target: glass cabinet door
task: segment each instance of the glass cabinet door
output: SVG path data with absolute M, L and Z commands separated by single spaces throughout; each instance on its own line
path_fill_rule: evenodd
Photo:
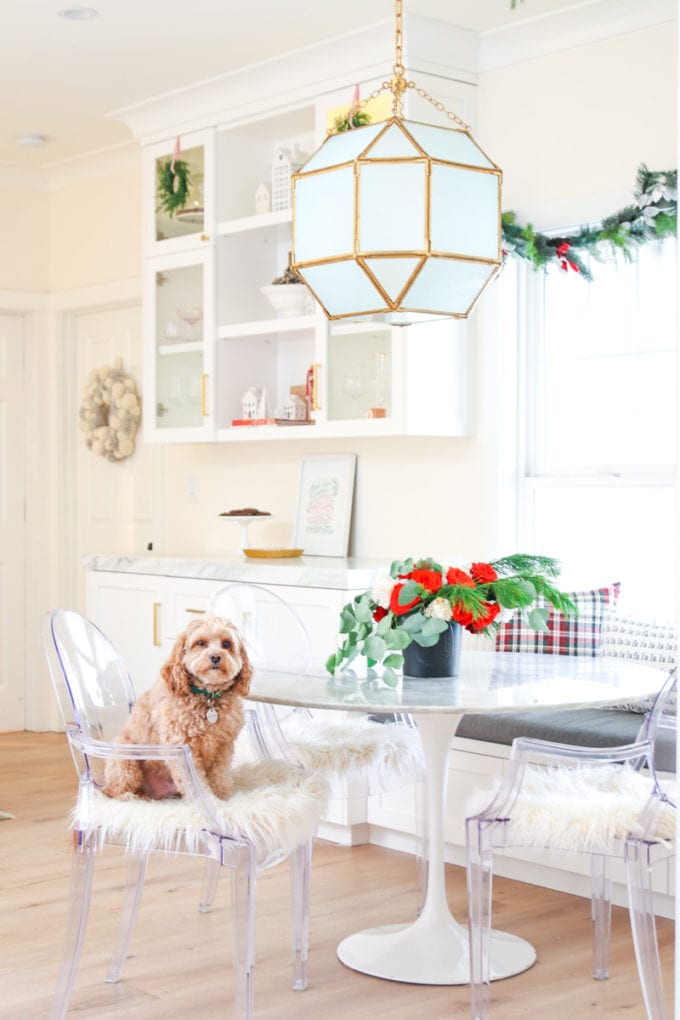
M 147 212 L 147 251 L 151 254 L 181 251 L 210 242 L 214 232 L 213 169 L 212 165 L 214 145 L 212 131 L 191 132 L 149 147 L 146 166 L 147 180 L 146 194 Z
M 390 327 L 377 326 L 373 324 L 357 324 L 350 326 L 330 326 L 327 344 L 327 420 L 385 419 L 392 416 L 392 332 Z
M 211 294 L 212 250 L 187 256 L 181 263 L 173 264 L 167 258 L 150 260 L 148 285 L 149 305 L 147 318 L 152 356 L 148 374 L 153 386 L 153 408 L 146 407 L 146 415 L 153 409 L 153 429 L 169 438 L 174 431 L 177 439 L 202 438 L 212 424 L 210 380 L 212 357 L 213 312 Z

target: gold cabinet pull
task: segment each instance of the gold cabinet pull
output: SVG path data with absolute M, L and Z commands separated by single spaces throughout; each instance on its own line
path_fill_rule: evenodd
M 185 610 L 186 613 L 193 614 L 204 615 L 207 611 L 203 609 L 193 608 L 187 607 Z
M 160 647 L 161 645 L 160 635 L 159 618 L 161 603 L 159 602 L 153 602 L 153 643 L 154 647 Z
M 206 241 L 210 240 L 210 236 L 204 233 L 200 235 L 200 240 L 205 242 Z
M 312 366 L 312 410 L 319 410 L 321 406 L 318 399 L 319 391 L 319 371 L 321 367 L 321 363 L 314 363 Z
M 201 376 L 201 413 L 203 417 L 208 417 L 207 400 L 207 385 L 208 375 L 204 372 Z

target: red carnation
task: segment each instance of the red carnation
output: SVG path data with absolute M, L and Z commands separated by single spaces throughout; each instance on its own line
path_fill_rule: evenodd
M 467 628 L 474 633 L 478 633 L 482 631 L 492 623 L 500 611 L 500 606 L 496 603 L 484 603 L 485 614 L 473 621 Z
M 475 585 L 473 580 L 468 573 L 457 568 L 449 568 L 446 575 L 446 580 L 449 585 L 459 585 L 467 587 L 474 588 Z
M 422 586 L 428 591 L 433 593 L 439 590 L 442 585 L 442 576 L 440 572 L 428 569 L 414 569 L 411 575 L 412 579 Z
M 373 614 L 373 618 L 376 622 L 380 622 L 388 614 L 388 610 L 381 606 L 377 606 Z
M 473 613 L 461 606 L 455 605 L 452 608 L 452 619 L 464 627 L 469 627 L 473 622 Z
M 416 596 L 412 601 L 404 605 L 400 605 L 398 601 L 399 593 L 404 586 L 403 584 L 396 584 L 391 592 L 390 601 L 390 608 L 395 615 L 404 615 L 420 602 L 420 596 Z
M 489 563 L 480 562 L 471 564 L 470 573 L 472 577 L 478 584 L 489 583 L 496 580 L 499 577 L 493 567 Z

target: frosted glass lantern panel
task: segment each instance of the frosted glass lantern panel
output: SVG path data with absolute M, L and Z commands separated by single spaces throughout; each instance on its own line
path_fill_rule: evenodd
M 441 313 L 465 315 L 488 280 L 496 272 L 496 267 L 477 263 L 467 263 L 452 259 L 429 258 L 403 299 L 404 308 Z
M 499 199 L 499 177 L 495 174 L 468 170 L 433 164 L 431 178 L 431 239 L 433 251 L 499 260 L 499 230 L 498 221 Z
M 188 191 L 185 202 L 171 213 L 160 207 L 159 179 L 167 164 L 173 158 L 171 153 L 158 158 L 155 165 L 156 177 L 155 205 L 156 211 L 155 236 L 158 241 L 200 233 L 204 231 L 204 166 L 205 160 L 203 145 L 182 150 L 179 158 L 188 164 Z
M 426 167 L 424 161 L 413 164 L 361 164 L 359 179 L 359 252 L 424 252 L 426 244 Z
M 428 154 L 433 159 L 491 169 L 495 166 L 482 151 L 468 134 L 462 131 L 442 128 L 410 121 L 404 121 L 404 125 L 415 140 Z
M 422 154 L 401 128 L 393 123 L 385 132 L 370 148 L 365 154 L 366 158 L 373 159 L 406 158 L 415 158 Z
M 353 229 L 354 219 L 354 173 L 350 166 L 297 179 L 295 183 L 295 222 L 294 253 L 296 262 L 304 262 L 352 254 L 354 247 Z
M 350 261 L 318 266 L 305 267 L 302 271 L 303 277 L 320 302 L 330 315 L 358 314 L 387 309 L 386 303 L 367 275 L 354 261 Z
M 422 258 L 366 258 L 366 264 L 392 301 L 396 302 L 399 296 L 422 261 Z
M 378 123 L 329 136 L 317 152 L 313 154 L 300 170 L 305 174 L 309 171 L 331 167 L 353 161 L 359 157 L 364 150 L 384 127 L 383 123 Z

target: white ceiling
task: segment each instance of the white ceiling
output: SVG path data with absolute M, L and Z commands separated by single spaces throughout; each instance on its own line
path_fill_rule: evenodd
M 394 17 L 393 0 L 314 0 L 298 5 L 279 0 L 95 0 L 82 0 L 100 13 L 96 19 L 72 22 L 56 15 L 61 8 L 75 6 L 78 0 L 0 0 L 2 23 L 0 47 L 0 167 L 50 167 L 82 155 L 131 141 L 129 129 L 106 115 L 115 110 L 258 61 Z M 513 11 L 510 0 L 403 0 L 404 11 L 484 32 L 570 7 L 589 5 L 583 0 L 517 0 Z M 16 144 L 19 135 L 40 132 L 50 140 L 43 149 L 27 149 Z M 393 53 L 387 53 L 385 67 L 391 67 Z

